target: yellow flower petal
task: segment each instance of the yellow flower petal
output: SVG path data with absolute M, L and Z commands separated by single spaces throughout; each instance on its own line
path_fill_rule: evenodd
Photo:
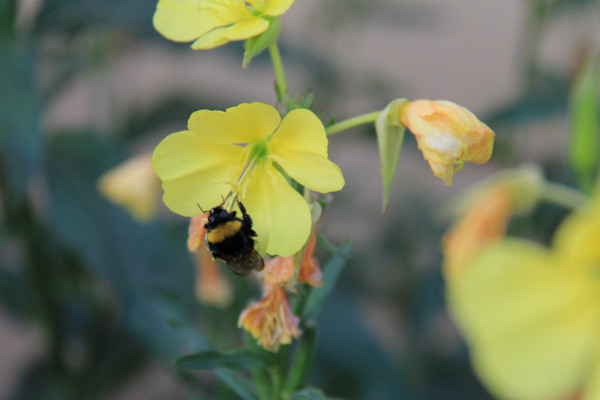
M 209 10 L 200 8 L 201 1 L 197 0 L 159 0 L 156 11 L 153 18 L 153 23 L 156 30 L 168 39 L 179 42 L 188 42 L 194 40 L 217 27 L 227 24 L 218 18 Z
M 501 399 L 557 399 L 573 393 L 587 375 L 591 363 L 597 356 L 589 350 L 595 348 L 600 320 L 598 292 L 600 288 L 594 279 L 559 266 L 565 262 L 555 259 L 553 254 L 540 246 L 526 241 L 507 240 L 501 244 L 489 249 L 464 270 L 462 280 L 448 282 L 450 307 L 471 346 L 473 360 L 476 371 L 492 392 Z
M 554 237 L 554 246 L 556 250 L 566 258 L 586 263 L 591 267 L 597 269 L 597 266 L 600 261 L 600 247 L 598 244 L 598 238 L 600 238 L 600 204 L 592 204 L 582 211 L 573 213 L 562 222 Z
M 225 182 L 230 182 L 232 178 L 232 171 L 231 166 L 244 150 L 241 146 L 217 144 L 202 140 L 200 136 L 188 131 L 182 131 L 170 135 L 157 146 L 154 152 L 152 162 L 155 171 L 162 181 L 164 193 L 163 200 L 169 209 L 181 215 L 192 216 L 201 214 L 199 207 L 207 208 L 220 203 L 221 196 L 231 190 L 231 185 Z
M 317 116 L 308 109 L 296 109 L 286 115 L 270 143 L 273 154 L 271 158 L 280 164 L 289 176 L 301 184 L 313 190 L 323 193 L 340 190 L 344 185 L 345 181 L 339 167 L 329 160 L 327 150 L 328 142 L 323 125 Z
M 228 108 L 225 112 L 221 111 L 202 110 L 194 112 L 190 117 L 188 121 L 188 126 L 189 130 L 201 136 L 203 140 L 209 140 L 212 142 L 226 144 L 237 143 L 241 144 L 264 139 L 274 132 L 281 121 L 280 113 L 273 107 L 267 104 L 255 102 L 241 104 L 235 107 Z
M 113 202 L 126 208 L 131 215 L 140 221 L 148 221 L 154 216 L 158 204 L 157 200 L 160 192 L 160 183 L 152 168 L 150 155 L 144 155 L 133 158 L 108 171 L 99 178 L 98 185 L 98 189 L 102 195 Z
M 281 15 L 287 11 L 290 7 L 293 4 L 294 0 L 267 0 L 266 3 L 264 10 L 263 8 L 263 13 L 270 16 L 277 16 Z
M 237 22 L 229 26 L 214 29 L 198 38 L 191 46 L 194 49 L 211 49 L 231 41 L 246 39 L 258 35 L 268 29 L 269 21 L 265 19 L 256 17 L 254 18 L 248 18 Z
M 306 242 L 311 230 L 311 217 L 309 207 L 301 195 L 290 186 L 282 175 L 271 165 L 265 165 L 258 168 L 249 182 L 247 188 L 242 191 L 240 198 L 252 218 L 257 236 L 259 254 L 265 253 L 287 257 L 298 251 Z
M 452 177 L 456 167 L 461 165 L 465 161 L 476 163 L 484 163 L 488 161 L 492 153 L 494 138 L 494 132 L 481 122 L 467 109 L 449 101 L 440 101 L 418 100 L 403 104 L 398 110 L 400 119 L 416 137 L 419 148 L 430 165 L 435 176 L 440 177 L 446 185 L 452 185 Z

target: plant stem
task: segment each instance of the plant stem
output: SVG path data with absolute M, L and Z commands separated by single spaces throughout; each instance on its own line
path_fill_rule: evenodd
M 566 208 L 577 209 L 583 206 L 589 202 L 589 198 L 583 193 L 579 191 L 560 184 L 552 183 L 549 182 L 545 184 L 542 194 L 542 198 L 547 201 L 552 203 L 566 207 Z
M 287 107 L 287 103 L 289 102 L 289 97 L 287 85 L 281 56 L 276 42 L 268 46 L 271 57 L 276 77 L 277 85 L 278 96 L 281 102 Z
M 341 121 L 330 126 L 326 128 L 326 133 L 328 136 L 351 128 L 360 125 L 374 122 L 378 118 L 382 111 L 376 111 L 369 113 L 363 114 Z

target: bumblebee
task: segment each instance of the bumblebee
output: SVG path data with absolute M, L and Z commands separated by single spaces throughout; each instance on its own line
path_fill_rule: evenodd
M 257 236 L 256 232 L 252 228 L 252 221 L 245 208 L 242 203 L 237 200 L 238 206 L 242 214 L 242 219 L 236 217 L 236 211 L 229 212 L 221 207 L 222 205 L 212 208 L 209 213 L 208 221 L 205 225 L 207 232 L 205 236 L 206 245 L 213 257 L 220 259 L 227 263 L 232 272 L 241 276 L 246 276 L 253 270 L 261 271 L 264 267 L 264 260 L 255 249 L 255 241 L 253 238 Z

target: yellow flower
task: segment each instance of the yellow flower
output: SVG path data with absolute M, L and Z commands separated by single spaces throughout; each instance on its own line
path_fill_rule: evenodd
M 224 44 L 230 41 L 241 40 L 256 36 L 266 31 L 272 19 L 285 13 L 295 0 L 159 0 L 153 20 L 154 28 L 168 39 L 179 42 L 186 42 L 195 41 L 191 44 L 193 49 L 210 49 Z
M 600 349 L 597 342 L 600 332 L 600 248 L 600 199 L 596 198 L 595 203 L 580 212 L 573 213 L 557 229 L 551 249 L 530 241 L 506 238 L 488 247 L 467 263 L 461 272 L 461 280 L 447 280 L 450 307 L 470 346 L 475 370 L 491 392 L 501 399 L 559 400 L 582 393 L 582 400 L 600 400 Z
M 132 158 L 103 174 L 98 181 L 98 190 L 105 197 L 115 203 L 125 208 L 134 217 L 140 221 L 144 222 L 150 220 L 155 214 L 157 209 L 160 190 L 160 183 L 152 168 L 150 155 L 143 155 Z
M 451 185 L 453 174 L 456 170 L 460 169 L 465 161 L 476 163 L 486 163 L 491 156 L 494 139 L 494 132 L 486 125 L 480 121 L 467 109 L 449 101 L 417 100 L 403 103 L 398 108 L 399 120 L 415 135 L 419 148 L 428 162 L 435 176 L 441 178 L 446 185 Z
M 171 134 L 156 147 L 153 156 L 153 167 L 162 181 L 164 193 L 163 201 L 172 211 L 185 216 L 193 216 L 201 213 L 200 207 L 208 209 L 222 203 L 222 196 L 236 195 L 246 208 L 254 223 L 254 229 L 257 233 L 258 251 L 262 254 L 289 256 L 299 250 L 305 243 L 311 231 L 311 216 L 309 207 L 302 195 L 291 186 L 288 177 L 311 190 L 323 193 L 340 190 L 345 182 L 339 167 L 329 160 L 327 151 L 328 143 L 323 125 L 313 113 L 306 109 L 293 110 L 282 119 L 274 107 L 261 103 L 249 103 L 230 108 L 226 112 L 203 110 L 193 113 L 188 122 L 189 130 Z
M 265 292 L 262 300 L 250 306 L 243 311 L 238 320 L 238 326 L 247 330 L 258 342 L 258 344 L 271 351 L 277 351 L 281 344 L 290 344 L 292 339 L 300 337 L 299 322 L 299 318 L 293 314 L 285 293 L 285 289 L 277 284 L 274 285 L 264 284 Z

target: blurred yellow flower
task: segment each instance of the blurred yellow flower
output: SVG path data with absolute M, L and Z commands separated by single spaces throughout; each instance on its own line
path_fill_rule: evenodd
M 573 213 L 558 227 L 551 249 L 530 241 L 506 238 L 485 248 L 462 267 L 460 279 L 447 279 L 449 305 L 470 346 L 474 367 L 477 373 L 493 394 L 502 399 L 561 400 L 580 394 L 583 400 L 600 400 L 600 349 L 597 342 L 600 332 L 600 259 L 600 199 L 596 198 L 595 203 L 580 212 Z
M 435 176 L 441 178 L 446 185 L 451 185 L 454 172 L 461 168 L 465 161 L 476 163 L 487 163 L 492 153 L 494 138 L 494 132 L 486 125 L 480 121 L 467 109 L 454 103 L 446 101 L 417 100 L 401 103 L 398 108 L 399 120 L 415 135 L 419 148 L 428 162 Z
M 299 319 L 292 311 L 286 296 L 285 289 L 278 284 L 270 285 L 264 283 L 264 294 L 262 300 L 251 305 L 243 311 L 238 320 L 238 326 L 243 328 L 252 334 L 261 346 L 270 351 L 277 351 L 280 345 L 291 343 L 292 339 L 300 336 L 299 323 Z
M 256 36 L 266 31 L 272 19 L 285 13 L 295 0 L 159 0 L 153 19 L 153 23 L 156 30 L 168 39 L 179 42 L 193 42 L 191 48 L 196 49 L 210 49 L 224 44 L 230 41 L 241 40 Z
M 98 189 L 101 194 L 112 202 L 125 208 L 136 219 L 143 222 L 149 221 L 155 214 L 157 209 L 160 190 L 160 182 L 152 168 L 151 161 L 151 156 L 148 154 L 132 158 L 108 171 L 101 176 L 98 181 Z
M 289 256 L 299 250 L 306 242 L 311 230 L 311 215 L 307 202 L 290 184 L 289 178 L 312 190 L 323 193 L 340 190 L 344 185 L 344 179 L 338 166 L 329 160 L 327 151 L 328 143 L 323 125 L 316 115 L 307 109 L 296 109 L 287 114 L 282 121 L 278 111 L 272 106 L 261 103 L 249 103 L 230 108 L 224 112 L 204 110 L 193 113 L 188 122 L 188 130 L 171 134 L 156 147 L 153 156 L 153 168 L 162 181 L 164 193 L 163 201 L 173 212 L 186 216 L 193 216 L 201 213 L 199 206 L 208 209 L 222 203 L 222 196 L 235 195 L 244 204 L 254 223 L 254 229 L 257 233 L 258 252 L 262 254 Z

